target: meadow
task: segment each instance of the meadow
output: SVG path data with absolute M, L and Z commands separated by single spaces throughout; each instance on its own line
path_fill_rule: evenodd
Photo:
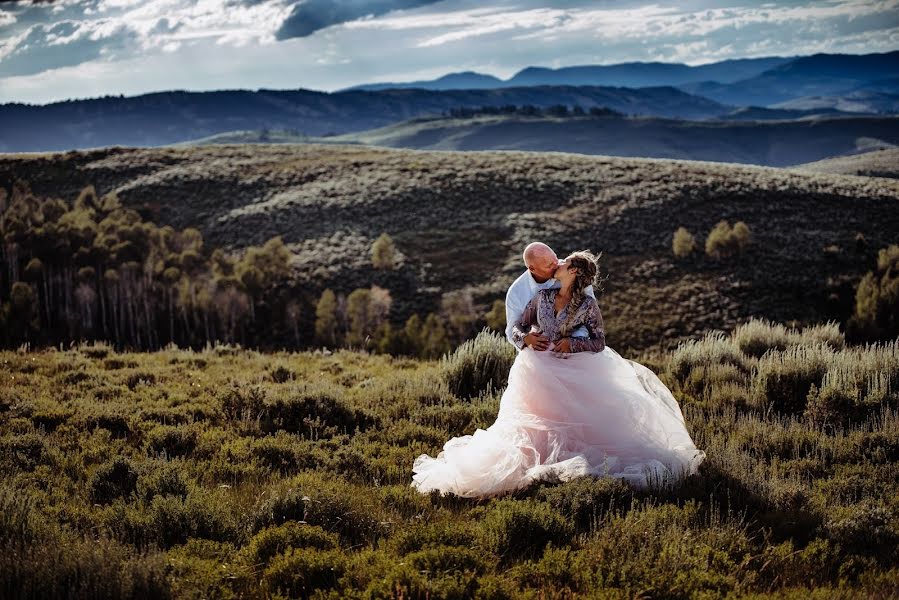
M 507 497 L 475 500 L 420 494 L 409 486 L 413 459 L 422 453 L 436 454 L 447 439 L 493 423 L 514 349 L 486 330 L 440 360 L 425 361 L 348 351 L 261 352 L 218 343 L 196 351 L 172 346 L 153 353 L 120 352 L 102 343 L 0 351 L 0 596 L 7 598 L 575 598 L 889 598 L 899 591 L 899 342 L 850 346 L 834 322 L 796 329 L 753 319 L 729 333 L 714 331 L 673 349 L 629 356 L 656 370 L 679 399 L 692 438 L 709 456 L 696 476 L 641 493 L 616 480 L 584 478 L 564 483 L 541 482 Z
M 280 236 L 290 253 L 290 279 L 282 288 L 299 307 L 299 328 L 308 339 L 318 298 L 326 288 L 341 296 L 376 285 L 391 293 L 390 320 L 398 327 L 414 314 L 438 312 L 444 293 L 470 294 L 476 313 L 484 315 L 522 270 L 521 251 L 525 244 L 539 238 L 562 254 L 583 248 L 602 253 L 603 294 L 601 305 L 619 350 L 673 350 L 681 340 L 699 338 L 710 329 L 730 330 L 754 316 L 797 325 L 848 320 L 854 311 L 856 285 L 876 266 L 879 251 L 899 241 L 899 182 L 893 179 L 693 161 L 617 158 L 546 152 L 442 152 L 309 144 L 237 144 L 179 148 L 110 148 L 64 153 L 0 155 L 0 184 L 12 198 L 18 181 L 30 186 L 36 207 L 58 198 L 73 207 L 89 185 L 98 199 L 114 195 L 123 208 L 140 215 L 117 220 L 127 229 L 134 220 L 201 235 L 204 258 L 220 249 L 239 264 L 252 248 Z M 701 242 L 722 219 L 748 224 L 753 242 L 739 256 L 713 258 L 700 251 L 680 258 L 672 254 L 672 234 L 683 226 Z M 382 233 L 391 235 L 403 260 L 394 271 L 373 270 L 369 248 Z M 73 214 L 68 229 L 76 226 L 71 245 L 99 246 L 81 231 L 94 226 Z M 94 265 L 96 278 L 102 274 L 92 254 L 80 262 L 73 249 L 74 268 Z M 221 286 L 206 290 L 203 280 L 191 278 L 199 296 L 215 296 Z M 162 272 L 152 283 L 169 289 L 183 286 L 161 280 Z M 289 330 L 274 335 L 285 346 L 294 334 Z M 24 274 L 30 254 L 20 251 L 21 270 Z M 168 261 L 184 274 L 190 270 L 183 262 Z M 102 298 L 102 280 L 93 287 Z M 98 209 L 96 230 L 104 216 Z

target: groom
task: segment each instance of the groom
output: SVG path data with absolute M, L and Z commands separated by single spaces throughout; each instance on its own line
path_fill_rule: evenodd
M 536 295 L 539 290 L 560 287 L 560 283 L 553 277 L 559 265 L 559 259 L 553 250 L 547 245 L 540 242 L 533 242 L 524 248 L 523 259 L 527 270 L 515 280 L 508 290 L 505 301 L 506 313 L 506 337 L 512 344 L 512 330 L 514 324 L 518 321 L 529 301 Z M 532 332 L 525 337 L 524 343 L 535 350 L 542 351 L 547 349 L 551 340 L 540 334 Z M 586 328 L 582 326 L 572 333 L 572 337 L 589 337 Z M 585 290 L 586 294 L 595 298 L 593 287 L 589 285 Z

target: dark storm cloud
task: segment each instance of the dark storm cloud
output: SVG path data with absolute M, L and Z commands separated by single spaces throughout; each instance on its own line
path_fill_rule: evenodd
M 317 31 L 327 27 L 371 15 L 376 16 L 384 14 L 394 10 L 408 9 L 435 3 L 441 0 L 306 0 L 295 5 L 292 12 L 284 21 L 276 32 L 276 39 L 283 40 L 298 37 L 306 37 Z

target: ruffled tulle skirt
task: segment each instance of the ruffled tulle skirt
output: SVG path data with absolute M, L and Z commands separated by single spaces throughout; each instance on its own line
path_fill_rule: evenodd
M 641 490 L 695 473 L 706 455 L 690 439 L 680 407 L 669 390 L 652 371 L 607 347 L 600 353 L 582 352 L 559 357 L 550 352 L 539 352 L 528 348 L 519 353 L 510 370 L 508 385 L 501 399 L 497 420 L 489 427 L 448 441 L 436 458 L 423 454 L 414 460 L 412 486 L 424 494 L 434 490 L 466 497 L 488 497 L 520 489 L 536 480 L 565 481 L 584 475 L 622 478 Z

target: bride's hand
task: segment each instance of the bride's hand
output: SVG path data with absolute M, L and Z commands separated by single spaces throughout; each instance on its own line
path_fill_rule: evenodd
M 570 338 L 565 337 L 561 339 L 554 344 L 554 351 L 560 353 L 571 353 L 570 342 Z
M 541 334 L 537 333 L 529 333 L 524 339 L 524 345 L 532 347 L 535 351 L 546 351 L 550 343 L 549 339 Z

